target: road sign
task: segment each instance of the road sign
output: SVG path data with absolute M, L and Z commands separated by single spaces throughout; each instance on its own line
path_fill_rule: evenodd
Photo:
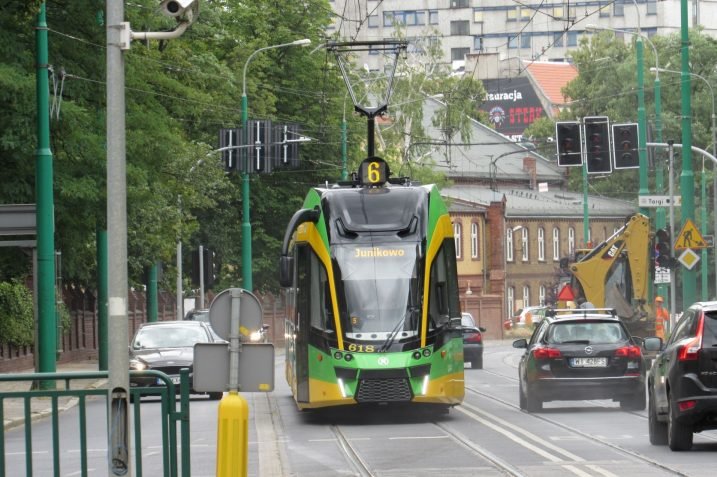
M 639 196 L 638 198 L 640 207 L 669 207 L 670 205 L 679 206 L 681 205 L 681 196 L 673 196 L 673 204 L 670 203 L 670 196 L 646 195 L 644 196 Z
M 699 232 L 691 219 L 687 219 L 675 242 L 674 249 L 676 250 L 699 249 L 706 248 L 708 245 Z
M 193 377 L 192 386 L 195 391 L 202 392 L 223 392 L 229 390 L 229 378 L 230 356 L 228 343 L 197 343 L 194 347 Z M 274 390 L 274 344 L 250 343 L 241 345 L 241 352 L 236 353 L 238 361 L 238 390 L 242 392 L 270 392 Z
M 670 275 L 670 269 L 665 267 L 660 267 L 656 266 L 654 270 L 654 284 L 668 284 L 671 282 Z
M 700 260 L 700 256 L 691 249 L 687 249 L 682 252 L 682 254 L 678 257 L 678 261 L 690 271 Z
M 216 296 L 212 302 L 209 309 L 209 319 L 212 326 L 217 335 L 226 340 L 230 340 L 231 308 L 231 303 L 232 299 L 231 294 L 232 288 L 223 291 Z M 262 321 L 262 309 L 258 300 L 253 294 L 246 290 L 242 290 L 240 305 L 240 327 L 239 331 L 241 335 L 248 339 L 251 333 L 260 329 Z

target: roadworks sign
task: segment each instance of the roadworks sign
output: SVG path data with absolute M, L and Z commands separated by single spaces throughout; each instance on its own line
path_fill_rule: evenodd
M 697 229 L 694 223 L 691 219 L 687 219 L 675 242 L 674 247 L 675 250 L 700 249 L 709 247 L 706 241 L 702 236 Z

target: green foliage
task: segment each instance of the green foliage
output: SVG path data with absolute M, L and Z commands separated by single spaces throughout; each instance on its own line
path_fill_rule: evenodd
M 0 282 L 0 343 L 21 346 L 31 345 L 34 341 L 34 323 L 33 302 L 30 290 L 23 284 L 15 280 L 8 282 Z

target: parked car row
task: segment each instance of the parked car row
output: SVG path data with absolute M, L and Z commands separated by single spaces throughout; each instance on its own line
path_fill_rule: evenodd
M 540 412 L 544 402 L 560 400 L 611 399 L 618 402 L 623 410 L 642 410 L 648 407 L 649 440 L 654 445 L 668 445 L 674 451 L 689 450 L 692 446 L 694 433 L 717 428 L 717 302 L 703 302 L 692 305 L 683 315 L 665 344 L 659 337 L 638 338 L 631 335 L 615 311 L 611 309 L 594 309 L 546 310 L 545 316 L 536 326 L 531 338 L 513 341 L 513 347 L 525 350 L 519 362 L 519 407 L 528 412 Z M 649 370 L 643 352 L 657 353 Z

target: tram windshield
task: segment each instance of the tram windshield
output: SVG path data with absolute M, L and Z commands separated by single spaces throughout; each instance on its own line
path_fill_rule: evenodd
M 359 340 L 385 340 L 393 336 L 397 340 L 417 334 L 419 316 L 417 262 L 417 244 L 393 244 L 386 244 L 361 246 L 351 245 L 335 245 L 334 254 L 338 266 L 339 290 L 339 302 L 343 326 L 347 337 Z

